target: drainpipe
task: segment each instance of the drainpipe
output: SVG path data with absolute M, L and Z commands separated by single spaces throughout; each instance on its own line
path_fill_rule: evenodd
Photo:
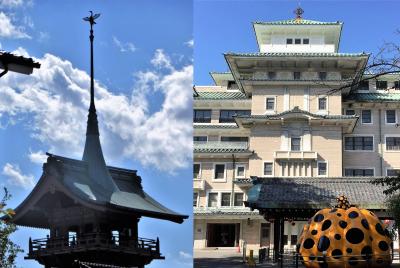
M 379 114 L 379 121 L 378 119 L 379 125 L 379 148 L 380 164 L 380 168 L 381 176 L 385 176 L 383 170 L 383 151 L 382 136 L 381 115 L 381 109 L 378 110 Z
M 232 177 L 231 192 L 231 207 L 235 206 L 234 205 L 234 185 L 235 179 L 236 165 L 236 161 L 235 156 L 236 155 L 232 154 L 232 161 L 233 173 Z

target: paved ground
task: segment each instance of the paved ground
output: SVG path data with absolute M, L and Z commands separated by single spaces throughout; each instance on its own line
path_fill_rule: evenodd
M 208 250 L 194 250 L 194 268 L 242 268 L 249 267 L 243 263 L 241 253 L 237 253 L 236 251 L 231 249 L 229 250 L 224 249 L 222 250 L 206 249 Z M 262 264 L 257 264 L 257 267 L 263 267 L 267 268 L 274 267 L 278 268 L 281 267 L 277 264 L 267 263 Z M 399 262 L 397 259 L 396 263 L 392 264 L 391 268 L 400 268 Z M 305 267 L 300 265 L 299 267 Z

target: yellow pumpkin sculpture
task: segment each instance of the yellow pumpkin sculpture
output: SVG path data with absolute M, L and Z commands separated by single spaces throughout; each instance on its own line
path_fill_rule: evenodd
M 316 268 L 325 267 L 329 268 L 366 267 L 389 267 L 391 263 L 391 249 L 392 241 L 384 224 L 378 218 L 376 215 L 368 210 L 350 206 L 346 197 L 340 195 L 337 207 L 323 209 L 317 212 L 304 227 L 298 243 L 299 252 L 306 268 Z M 325 259 L 326 263 L 323 263 L 325 253 Z

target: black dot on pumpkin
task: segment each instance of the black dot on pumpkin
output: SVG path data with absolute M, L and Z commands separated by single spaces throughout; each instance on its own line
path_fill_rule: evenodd
M 343 216 L 339 213 L 337 213 L 337 216 L 339 217 Z
M 347 231 L 346 236 L 346 240 L 351 243 L 354 244 L 358 244 L 363 241 L 364 237 L 364 233 L 358 228 L 351 228 L 351 229 Z
M 310 261 L 311 260 L 315 260 L 316 257 L 314 256 L 309 256 Z
M 332 222 L 329 220 L 325 220 L 322 225 L 321 231 L 325 231 L 326 230 L 330 227 Z
M 351 266 L 356 266 L 358 263 L 358 259 L 355 257 L 350 257 L 348 261 Z
M 317 214 L 314 218 L 314 221 L 317 222 L 322 222 L 324 218 L 325 217 L 321 214 Z
M 361 222 L 362 226 L 366 229 L 369 230 L 369 225 L 367 220 L 366 219 L 362 219 Z
M 346 251 L 348 253 L 352 253 L 352 249 L 351 248 L 347 248 Z
M 341 239 L 341 235 L 339 234 L 335 234 L 334 237 L 336 240 L 340 240 Z
M 316 230 L 312 230 L 311 233 L 313 235 L 315 235 L 319 232 Z
M 324 236 L 320 237 L 320 238 L 318 242 L 318 246 L 317 247 L 318 251 L 322 252 L 327 250 L 328 249 L 330 245 L 330 241 L 328 237 L 327 236 Z
M 383 251 L 387 251 L 389 248 L 388 244 L 386 244 L 388 243 L 384 241 L 380 241 L 378 244 L 378 247 Z
M 341 250 L 339 249 L 334 249 L 332 252 L 332 257 L 336 259 L 338 259 L 343 255 Z
M 315 241 L 309 238 L 305 240 L 303 244 L 303 247 L 306 249 L 311 249 L 314 245 Z
M 347 227 L 347 223 L 344 221 L 339 221 L 339 226 L 344 229 Z
M 369 246 L 364 246 L 361 251 L 361 255 L 363 255 L 362 258 L 368 260 L 366 259 L 371 259 L 372 257 L 372 248 Z
M 349 218 L 353 219 L 358 217 L 360 215 L 355 211 L 353 211 L 348 214 Z
M 375 226 L 377 232 L 383 236 L 385 235 L 384 231 L 381 224 L 379 223 L 378 222 Z

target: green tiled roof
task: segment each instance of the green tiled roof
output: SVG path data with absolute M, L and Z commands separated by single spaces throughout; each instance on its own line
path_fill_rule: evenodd
M 231 56 L 235 56 L 256 57 L 262 56 L 275 57 L 289 57 L 287 56 L 294 57 L 352 57 L 369 56 L 369 54 L 363 52 L 361 53 L 292 53 L 278 52 L 268 53 L 264 52 L 246 53 L 239 53 L 229 52 L 224 54 L 224 55 Z
M 354 93 L 349 95 L 344 98 L 345 101 L 351 101 L 370 102 L 395 102 L 400 101 L 400 93 Z
M 257 21 L 252 23 L 254 24 L 271 25 L 341 25 L 342 23 L 338 21 L 336 22 L 324 22 L 311 20 L 301 19 L 291 19 L 289 20 L 284 20 L 268 22 L 263 22 Z
M 231 92 L 203 92 L 197 91 L 197 95 L 198 96 L 194 95 L 194 99 L 197 100 L 246 100 L 248 99 L 245 94 L 239 91 Z
M 200 208 L 195 208 L 194 207 L 193 212 L 195 216 L 213 216 L 234 215 L 240 215 L 255 216 L 259 216 L 259 211 L 257 210 L 253 210 L 253 212 L 250 208 L 242 207 L 228 207 L 224 208 L 206 207 L 202 207 Z
M 194 124 L 194 129 L 238 129 L 239 127 L 235 124 Z
M 211 141 L 207 142 L 194 142 L 194 153 L 250 153 L 250 150 L 248 148 L 248 143 L 246 142 L 226 142 L 214 141 Z

